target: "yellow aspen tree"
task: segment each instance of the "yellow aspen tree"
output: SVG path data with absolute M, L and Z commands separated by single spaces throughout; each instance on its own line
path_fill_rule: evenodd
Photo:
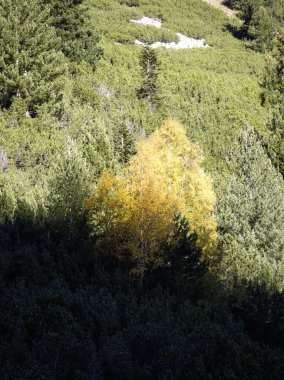
M 115 176 L 109 172 L 104 172 L 99 181 L 94 196 L 89 199 L 86 204 L 90 225 L 95 234 L 105 246 L 110 243 L 112 252 L 121 258 L 125 258 L 131 262 L 133 270 L 142 278 L 145 270 L 164 265 L 164 255 L 163 248 L 168 244 L 175 245 L 174 237 L 177 217 L 187 220 L 190 229 L 189 234 L 195 232 L 199 238 L 197 242 L 206 255 L 213 247 L 217 238 L 217 227 L 214 215 L 215 199 L 211 180 L 202 167 L 203 157 L 200 147 L 190 142 L 183 127 L 178 122 L 166 121 L 162 127 L 153 133 L 150 137 L 139 142 L 137 148 L 137 154 L 130 159 L 121 176 Z
M 131 202 L 129 206 L 130 215 L 128 227 L 131 238 L 128 243 L 133 258 L 136 265 L 134 270 L 142 279 L 145 269 L 163 265 L 163 246 L 171 241 L 172 236 L 174 229 L 174 218 L 177 211 L 175 198 L 167 190 L 166 181 L 161 181 L 161 177 L 157 177 L 155 172 L 150 171 L 152 160 L 146 160 L 145 154 L 147 150 L 136 156 L 140 160 L 133 160 L 126 170 L 125 174 Z
M 137 154 L 130 162 L 128 171 L 133 171 L 136 162 L 140 162 L 144 154 L 144 160 L 147 160 L 147 166 L 154 176 L 159 181 L 160 185 L 164 184 L 175 200 L 177 209 L 180 216 L 188 221 L 190 228 L 190 233 L 196 232 L 198 236 L 198 243 L 205 254 L 213 248 L 217 239 L 217 226 L 214 214 L 214 210 L 216 201 L 211 178 L 207 175 L 201 165 L 205 159 L 199 146 L 193 143 L 187 138 L 185 130 L 179 123 L 169 120 L 168 119 L 161 128 L 155 131 L 148 140 L 144 140 L 138 145 Z

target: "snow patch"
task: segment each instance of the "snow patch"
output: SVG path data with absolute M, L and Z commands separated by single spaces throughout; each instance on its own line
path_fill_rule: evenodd
M 142 46 L 146 46 L 146 44 L 136 39 L 135 42 L 136 45 Z
M 151 48 L 156 49 L 160 47 L 163 47 L 170 50 L 188 49 L 195 48 L 206 48 L 209 46 L 206 44 L 204 39 L 198 39 L 190 38 L 180 33 L 176 33 L 176 34 L 179 38 L 179 42 L 171 42 L 167 43 L 161 42 L 156 42 L 151 45 L 150 44 Z M 135 44 L 138 45 L 143 46 L 148 45 L 138 40 L 135 40 Z
M 150 46 L 154 49 L 161 47 L 171 50 L 185 49 L 198 48 L 205 48 L 210 47 L 205 43 L 205 39 L 198 39 L 190 38 L 180 33 L 176 33 L 179 39 L 178 43 L 172 42 L 167 43 L 163 42 L 156 42 L 151 45 Z M 132 22 L 148 26 L 153 26 L 157 28 L 162 28 L 162 21 L 159 19 L 155 19 L 144 16 L 139 20 L 129 20 Z M 134 44 L 141 46 L 146 46 L 148 45 L 136 39 Z
M 140 20 L 130 20 L 131 22 L 143 25 L 156 27 L 157 28 L 161 28 L 162 26 L 162 21 L 159 19 L 155 19 L 143 16 Z

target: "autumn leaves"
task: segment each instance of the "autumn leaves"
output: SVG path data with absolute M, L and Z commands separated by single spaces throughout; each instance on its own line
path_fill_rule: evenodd
M 116 175 L 110 171 L 103 172 L 93 194 L 86 202 L 86 210 L 91 230 L 95 238 L 97 254 L 101 252 L 113 254 L 127 262 L 131 271 L 142 276 L 145 270 L 164 265 L 164 248 L 178 243 L 176 232 L 179 221 L 186 220 L 190 229 L 188 233 L 196 232 L 198 236 L 198 244 L 205 254 L 211 250 L 217 238 L 216 223 L 213 213 L 215 204 L 215 197 L 210 179 L 201 166 L 203 159 L 202 153 L 199 147 L 188 140 L 184 128 L 176 122 L 167 121 L 162 127 L 154 132 L 150 137 L 139 142 L 137 148 L 137 154 L 131 158 L 120 175 Z

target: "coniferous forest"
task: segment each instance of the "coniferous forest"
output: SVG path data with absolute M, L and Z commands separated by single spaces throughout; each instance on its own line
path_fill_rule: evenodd
M 9 380 L 277 380 L 284 377 L 284 0 L 236 0 L 220 1 L 186 0 L 0 0 L 0 380 Z M 180 46 L 186 42 L 195 48 Z

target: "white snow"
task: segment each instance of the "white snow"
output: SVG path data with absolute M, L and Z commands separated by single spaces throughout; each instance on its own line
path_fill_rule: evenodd
M 136 39 L 135 42 L 136 45 L 142 46 L 146 46 L 146 44 Z
M 154 49 L 161 47 L 171 50 L 185 49 L 198 48 L 207 48 L 208 46 L 203 39 L 198 39 L 190 38 L 180 33 L 176 33 L 179 39 L 179 42 L 171 42 L 167 43 L 163 42 L 156 42 L 151 45 L 150 46 Z M 162 28 L 162 24 L 161 20 L 149 18 L 144 16 L 139 20 L 129 20 L 132 22 L 148 26 L 153 26 L 157 28 Z M 134 44 L 141 46 L 146 46 L 146 44 L 136 39 Z
M 167 43 L 161 42 L 156 42 L 151 45 L 150 46 L 154 49 L 156 49 L 160 47 L 163 47 L 170 50 L 187 49 L 196 48 L 206 48 L 209 46 L 206 44 L 204 39 L 198 39 L 190 38 L 180 33 L 176 33 L 179 38 L 179 42 L 171 42 Z M 147 45 L 138 40 L 135 40 L 135 44 L 138 45 L 142 46 L 146 46 Z
M 131 22 L 148 26 L 153 26 L 157 28 L 161 28 L 162 26 L 162 21 L 159 19 L 155 19 L 143 16 L 140 20 L 130 20 Z

